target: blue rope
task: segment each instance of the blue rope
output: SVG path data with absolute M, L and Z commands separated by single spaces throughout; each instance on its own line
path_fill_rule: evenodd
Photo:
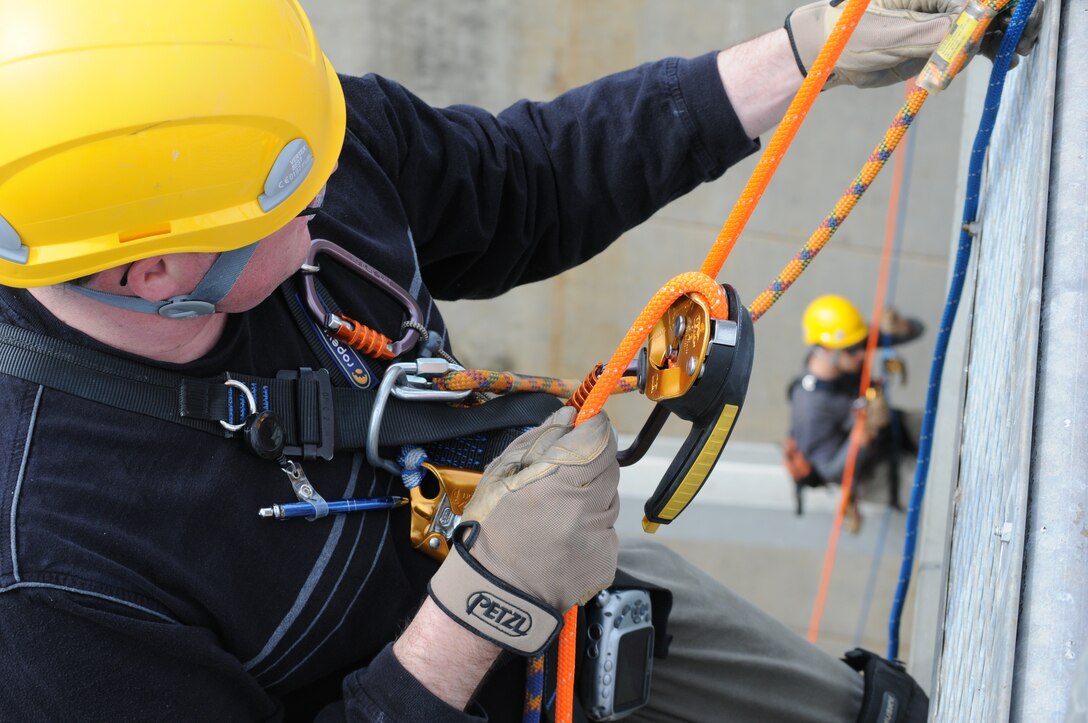
M 973 240 L 969 227 L 977 217 L 983 163 L 993 131 L 1009 65 L 1036 0 L 1019 0 L 994 61 L 983 112 L 972 150 L 961 232 L 953 273 L 931 367 L 924 419 L 920 436 L 918 458 L 907 516 L 903 558 L 899 579 L 888 623 L 889 644 L 887 657 L 893 660 L 898 657 L 900 622 L 913 567 L 919 518 L 932 450 L 932 437 L 943 368 L 952 326 L 962 293 Z

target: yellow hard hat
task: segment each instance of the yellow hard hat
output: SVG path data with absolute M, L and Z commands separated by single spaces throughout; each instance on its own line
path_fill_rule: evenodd
M 857 308 L 847 299 L 838 295 L 829 294 L 819 297 L 811 302 L 805 310 L 802 319 L 805 345 L 818 345 L 832 349 L 842 349 L 855 345 L 867 338 L 869 332 L 868 325 Z
M 58 283 L 161 253 L 226 251 L 251 244 L 281 228 L 310 203 L 334 169 L 345 135 L 345 104 L 340 82 L 318 45 L 309 22 L 296 0 L 187 0 L 183 3 L 131 0 L 0 0 L 0 94 L 5 108 L 0 125 L 0 285 L 28 287 Z

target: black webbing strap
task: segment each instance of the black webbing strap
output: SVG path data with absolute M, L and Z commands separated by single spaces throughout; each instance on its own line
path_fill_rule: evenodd
M 280 415 L 286 427 L 288 450 L 309 457 L 331 457 L 333 449 L 365 449 L 368 422 L 376 395 L 375 390 L 332 387 L 326 370 L 303 370 L 284 372 L 274 379 L 227 373 L 211 379 L 189 377 L 72 344 L 32 331 L 0 323 L 0 372 L 92 401 L 203 431 L 222 437 L 234 436 L 219 423 L 241 423 L 250 412 L 243 393 L 223 383 L 229 378 L 245 384 L 253 394 L 259 411 L 274 410 Z M 457 408 L 434 402 L 405 402 L 395 398 L 388 399 L 382 421 L 379 445 L 386 446 L 429 443 L 481 432 L 536 425 L 561 404 L 554 396 L 533 393 L 499 397 L 479 406 Z

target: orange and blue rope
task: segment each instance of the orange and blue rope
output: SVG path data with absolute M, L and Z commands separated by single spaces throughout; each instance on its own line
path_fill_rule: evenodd
M 544 685 L 544 656 L 535 656 L 529 660 L 527 667 L 526 686 L 523 713 L 523 721 L 539 720 L 542 708 Z
M 856 417 L 849 439 L 848 450 L 840 485 L 840 498 L 834 517 L 824 558 L 820 581 L 810 618 L 807 636 L 809 642 L 816 643 L 830 588 L 831 577 L 837 554 L 838 543 L 847 508 L 854 496 L 853 489 L 857 460 L 860 449 L 866 411 L 862 409 Z M 882 309 L 886 304 L 888 283 L 891 273 L 891 265 L 899 228 L 895 222 L 897 217 L 905 160 L 902 154 L 897 158 L 889 204 L 880 269 L 874 294 L 874 302 L 871 316 L 872 322 L 867 339 L 866 350 L 859 388 L 859 397 L 864 397 L 869 388 L 875 351 L 880 334 L 878 319 Z M 909 81 L 906 91 L 908 100 L 913 96 L 915 87 L 913 81 Z M 903 114 L 902 108 L 898 120 Z

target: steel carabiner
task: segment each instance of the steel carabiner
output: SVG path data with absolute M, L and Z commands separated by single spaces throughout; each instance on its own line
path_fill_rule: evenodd
M 423 315 L 417 300 L 403 288 L 374 268 L 336 244 L 324 239 L 313 239 L 303 269 L 304 298 L 307 309 L 316 322 L 331 335 L 345 341 L 344 337 L 338 334 L 342 329 L 351 332 L 356 331 L 357 322 L 347 317 L 328 311 L 318 295 L 314 275 L 320 267 L 315 262 L 319 254 L 329 255 L 341 264 L 393 297 L 406 310 L 410 325 L 400 339 L 394 342 L 382 335 L 365 328 L 370 334 L 366 337 L 369 344 L 366 348 L 354 347 L 365 353 L 384 359 L 393 359 L 415 347 L 420 337 L 419 329 L 423 329 Z

